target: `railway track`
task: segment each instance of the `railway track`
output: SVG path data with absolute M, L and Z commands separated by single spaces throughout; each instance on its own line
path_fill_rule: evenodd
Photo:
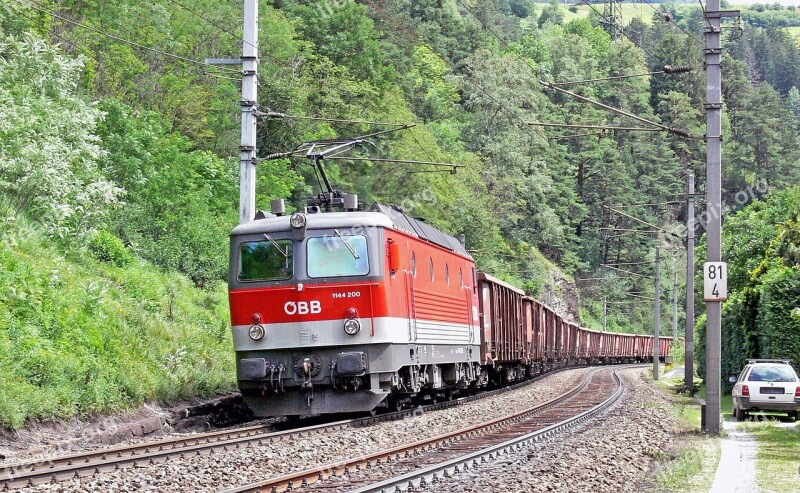
M 382 421 L 396 420 L 424 412 L 452 407 L 513 390 L 533 383 L 547 376 L 573 367 L 568 367 L 549 372 L 527 381 L 511 386 L 474 395 L 371 417 L 362 417 L 279 431 L 270 424 L 261 424 L 229 430 L 223 430 L 184 437 L 177 437 L 143 443 L 17 463 L 0 464 L 0 492 L 48 483 L 65 481 L 76 477 L 80 478 L 113 471 L 127 467 L 164 463 L 171 460 L 246 447 L 267 445 L 294 436 L 301 436 L 341 429 L 370 425 Z
M 278 492 L 305 487 L 304 491 L 324 491 L 393 492 L 411 487 L 424 488 L 426 482 L 511 450 L 516 450 L 531 440 L 540 440 L 590 418 L 610 406 L 622 393 L 622 385 L 615 371 L 608 369 L 597 369 L 588 374 L 577 387 L 546 402 L 537 404 L 523 411 L 449 433 L 424 439 L 367 455 L 356 457 L 230 489 L 223 493 Z M 332 478 L 344 479 L 339 481 L 324 482 Z M 381 467 L 390 462 L 392 467 Z

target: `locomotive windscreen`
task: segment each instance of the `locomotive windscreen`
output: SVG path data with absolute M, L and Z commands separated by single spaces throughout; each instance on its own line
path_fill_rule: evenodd
M 238 277 L 239 281 L 256 281 L 290 279 L 293 275 L 293 248 L 292 241 L 287 239 L 277 239 L 279 240 L 267 241 L 245 242 L 240 245 L 240 253 Z
M 369 275 L 369 263 L 366 237 L 362 235 L 344 235 L 340 237 L 327 235 L 323 237 L 308 238 L 307 245 L 308 276 L 312 278 L 354 276 Z

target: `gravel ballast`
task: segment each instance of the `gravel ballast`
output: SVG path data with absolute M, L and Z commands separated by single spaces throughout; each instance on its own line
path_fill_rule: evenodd
M 425 491 L 447 493 L 454 491 L 473 492 L 559 492 L 590 491 L 594 493 L 643 492 L 647 474 L 681 426 L 668 410 L 669 402 L 664 394 L 654 389 L 643 377 L 645 370 L 633 369 L 619 372 L 627 390 L 614 407 L 596 419 L 544 442 L 538 442 L 519 452 L 504 456 L 495 461 L 457 474 L 446 480 L 425 486 Z
M 57 491 L 61 492 L 114 491 L 215 491 L 329 463 L 349 457 L 355 457 L 404 443 L 414 442 L 422 438 L 457 430 L 487 420 L 526 409 L 534 403 L 550 399 L 575 386 L 589 370 L 585 369 L 574 369 L 550 375 L 532 385 L 460 406 L 411 417 L 403 420 L 380 423 L 373 426 L 333 431 L 322 434 L 284 439 L 263 447 L 248 447 L 205 455 L 172 460 L 168 463 L 128 468 L 110 473 L 18 490 L 28 492 Z

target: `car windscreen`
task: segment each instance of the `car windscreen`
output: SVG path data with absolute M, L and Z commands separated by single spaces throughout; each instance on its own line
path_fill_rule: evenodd
M 789 366 L 783 365 L 777 366 L 755 366 L 752 370 L 747 381 L 782 382 L 793 382 L 797 381 L 796 377 L 793 371 Z
M 366 236 L 360 235 L 344 235 L 338 232 L 336 234 L 310 238 L 307 241 L 308 276 L 312 278 L 354 276 L 360 276 L 369 274 L 369 262 Z
M 241 244 L 239 250 L 239 268 L 238 277 L 239 281 L 285 280 L 293 278 L 293 248 L 292 241 L 287 239 L 266 239 L 262 241 L 246 242 Z

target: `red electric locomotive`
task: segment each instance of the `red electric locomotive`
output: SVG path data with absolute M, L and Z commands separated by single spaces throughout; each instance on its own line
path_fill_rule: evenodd
M 355 196 L 334 192 L 316 160 L 329 191 L 309 200 L 307 210 L 286 216 L 282 201 L 273 204 L 273 213 L 260 213 L 255 220 L 236 226 L 231 235 L 229 293 L 238 382 L 244 400 L 258 416 L 290 416 L 362 411 L 371 412 L 380 407 L 399 408 L 413 398 L 428 400 L 450 397 L 456 391 L 521 380 L 559 366 L 582 363 L 642 361 L 652 356 L 652 337 L 594 332 L 566 322 L 552 310 L 515 287 L 475 270 L 475 263 L 461 242 L 396 207 L 376 204 L 366 211 Z M 661 338 L 661 357 L 669 355 L 669 338 Z
M 399 406 L 416 394 L 437 398 L 452 389 L 486 384 L 481 375 L 475 264 L 460 241 L 395 208 L 376 204 L 368 211 L 357 211 L 353 195 L 346 199 L 354 205 L 344 212 L 272 214 L 234 228 L 231 241 L 230 302 L 239 385 L 246 402 L 260 416 L 370 411 L 381 405 Z

